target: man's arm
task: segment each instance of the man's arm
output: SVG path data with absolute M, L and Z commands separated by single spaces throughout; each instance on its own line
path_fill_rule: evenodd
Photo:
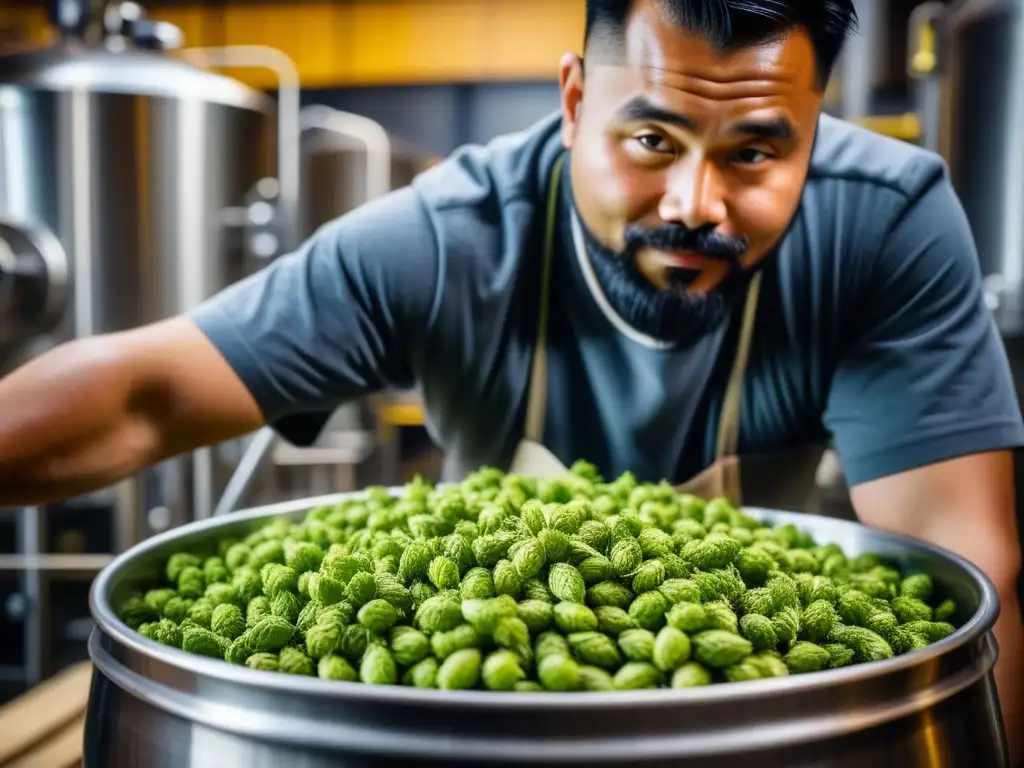
M 344 401 L 390 386 L 411 386 L 436 298 L 439 270 L 437 238 L 419 194 L 407 187 L 375 201 L 323 227 L 298 250 L 223 291 L 187 315 L 132 331 L 74 341 L 47 353 L 0 381 L 0 507 L 47 502 L 102 488 L 164 458 L 239 436 L 268 423 L 295 444 L 310 444 L 333 411 Z
M 189 319 L 180 317 L 127 332 L 79 340 L 57 347 L 0 380 L 0 507 L 51 502 L 108 486 L 143 467 L 179 453 L 240 436 L 260 427 L 264 418 L 249 391 L 205 335 Z
M 1024 753 L 1024 631 L 1018 596 L 1018 580 L 1021 568 L 1021 556 L 1015 511 L 1012 453 L 1005 451 L 995 451 L 957 458 L 853 486 L 851 496 L 859 519 L 866 525 L 912 536 L 945 548 L 978 565 L 995 584 L 1002 609 L 994 630 L 1000 651 L 995 674 L 1011 754 L 1019 761 Z
M 860 282 L 843 323 L 845 340 L 838 348 L 824 420 L 835 441 L 859 517 L 868 525 L 907 533 L 961 554 L 987 573 L 1003 599 L 997 634 L 1001 647 L 996 672 L 1008 736 L 1013 740 L 1014 760 L 1020 760 L 1024 675 L 1021 670 L 1021 615 L 1016 592 L 1020 562 L 1011 451 L 1024 445 L 1024 422 L 1004 348 L 984 299 L 978 257 L 968 222 L 950 184 L 937 163 L 919 159 L 907 170 L 900 195 L 880 190 L 874 211 L 865 203 L 864 230 L 879 232 L 877 249 L 851 261 Z

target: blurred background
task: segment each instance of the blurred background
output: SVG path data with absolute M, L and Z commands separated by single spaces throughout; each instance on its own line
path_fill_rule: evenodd
M 581 47 L 585 0 L 360 0 L 96 2 L 92 0 L 9 1 L 0 8 L 0 376 L 53 345 L 78 336 L 123 329 L 178 313 L 293 248 L 319 225 L 400 185 L 459 146 L 525 127 L 558 107 L 557 66 L 561 53 Z M 184 523 L 261 503 L 408 480 L 415 472 L 437 478 L 441 458 L 431 446 L 416 392 L 387 392 L 341 409 L 317 447 L 297 450 L 264 433 L 176 459 L 108 490 L 44 509 L 0 510 L 0 701 L 7 700 L 86 656 L 90 580 L 113 557 L 141 539 Z M 857 0 L 861 30 L 850 42 L 827 96 L 827 112 L 944 154 L 975 229 L 990 303 L 1021 379 L 1024 181 L 1024 87 L 1024 5 L 1020 2 L 915 3 L 908 0 Z M 822 489 L 826 503 L 845 505 L 841 471 L 823 466 Z

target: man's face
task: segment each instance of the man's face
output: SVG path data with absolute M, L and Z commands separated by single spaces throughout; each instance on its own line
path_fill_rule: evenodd
M 608 251 L 631 261 L 645 282 L 644 291 L 685 293 L 691 301 L 711 293 L 734 269 L 755 265 L 782 237 L 798 206 L 809 163 L 822 97 L 816 85 L 816 60 L 809 37 L 797 30 L 779 40 L 723 54 L 671 24 L 651 0 L 637 0 L 631 13 L 622 50 L 587 61 L 585 76 L 579 60 L 570 54 L 562 62 L 563 141 L 572 151 L 571 173 L 576 206 L 588 234 Z

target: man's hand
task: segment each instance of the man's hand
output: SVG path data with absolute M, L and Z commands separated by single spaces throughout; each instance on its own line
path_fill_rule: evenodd
M 995 629 L 999 652 L 995 675 L 1013 765 L 1024 758 L 1024 629 L 1017 591 L 1017 581 L 1021 568 L 1021 555 L 1015 510 L 1012 454 L 1007 451 L 966 456 L 855 486 L 850 494 L 858 517 L 864 525 L 912 536 L 954 552 L 968 560 L 985 572 L 999 593 L 1001 610 Z
M 169 457 L 246 434 L 262 426 L 264 418 L 249 391 L 213 345 L 190 320 L 180 317 L 121 333 L 79 339 L 53 349 L 0 380 L 0 507 L 47 503 L 107 487 L 147 465 Z

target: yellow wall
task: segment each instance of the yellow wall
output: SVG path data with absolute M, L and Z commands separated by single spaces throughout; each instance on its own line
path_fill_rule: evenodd
M 289 2 L 257 1 L 209 4 L 144 2 L 151 17 L 175 23 L 183 32 L 187 46 L 264 45 L 284 51 L 297 65 L 304 89 L 325 89 L 355 85 L 381 85 L 545 79 L 556 78 L 559 58 L 565 51 L 579 51 L 583 40 L 585 0 L 362 0 Z M 43 41 L 47 39 L 45 12 L 38 7 L 0 2 L 0 28 L 16 26 L 24 40 Z M 872 130 L 913 141 L 919 132 L 916 115 L 893 115 L 862 120 Z M 255 87 L 271 89 L 276 85 L 273 74 L 263 70 L 232 70 L 231 75 Z
M 250 2 L 197 6 L 175 3 L 162 7 L 157 0 L 143 3 L 152 18 L 169 21 L 182 28 L 187 46 L 266 45 L 280 49 L 296 62 L 305 88 L 328 88 L 349 85 L 411 84 L 462 81 L 549 79 L 556 77 L 559 58 L 564 52 L 581 48 L 584 26 L 584 0 L 354 0 L 332 3 L 316 2 L 298 3 Z M 30 37 L 41 40 L 44 18 L 39 9 L 19 9 L 14 12 Z M 273 75 L 256 70 L 232 73 L 256 87 L 273 87 Z

